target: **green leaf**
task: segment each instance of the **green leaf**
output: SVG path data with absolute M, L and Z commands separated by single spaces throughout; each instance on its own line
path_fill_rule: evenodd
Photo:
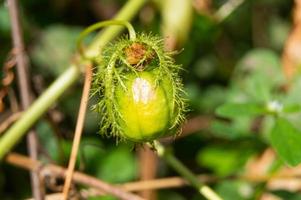
M 250 197 L 252 194 L 252 189 L 250 185 L 242 181 L 232 180 L 227 180 L 218 183 L 215 189 L 218 194 L 224 199 L 222 200 L 243 200 L 250 199 Z
M 284 78 L 281 72 L 281 63 L 278 55 L 276 52 L 269 49 L 264 49 L 258 48 L 260 49 L 253 49 L 246 53 L 239 61 L 235 69 L 234 74 L 233 80 L 238 83 L 242 84 L 242 86 L 251 79 L 255 78 L 256 79 L 260 78 L 266 83 L 268 87 L 269 87 L 281 84 Z
M 82 166 L 84 166 L 85 171 L 91 173 L 89 174 L 94 174 L 96 173 L 98 169 L 96 166 L 101 165 L 102 158 L 103 158 L 106 152 L 104 149 L 104 146 L 101 141 L 96 137 L 86 136 L 81 140 L 79 152 L 80 159 Z
M 213 145 L 206 147 L 198 152 L 196 159 L 197 163 L 202 167 L 205 167 L 212 170 L 216 175 L 221 177 L 230 175 L 236 172 L 242 167 L 250 156 L 254 154 L 256 148 L 249 143 L 239 142 L 241 143 L 233 143 L 225 145 Z
M 243 116 L 247 116 L 251 117 L 263 114 L 267 111 L 266 110 L 262 105 L 259 105 L 255 103 L 226 103 L 217 108 L 216 113 L 221 116 L 225 117 L 234 118 Z
M 273 193 L 282 199 L 289 200 L 301 200 L 301 195 L 297 193 L 293 192 L 286 191 L 282 190 L 278 191 L 273 191 Z
M 285 96 L 284 103 L 289 104 L 297 104 L 301 105 L 301 97 L 299 93 L 300 93 L 301 87 L 301 76 L 296 76 L 295 78 L 290 85 L 290 89 L 289 90 L 286 94 Z
M 159 200 L 185 200 L 185 198 L 180 194 L 176 192 L 167 190 L 160 190 L 160 192 L 158 196 L 159 196 L 158 199 Z
M 283 110 L 283 112 L 288 113 L 293 113 L 300 112 L 301 108 L 301 105 L 295 104 L 292 104 L 288 105 L 284 105 Z
M 236 120 L 232 123 L 222 121 L 214 120 L 211 124 L 209 128 L 211 129 L 209 129 L 214 135 L 214 136 L 218 137 L 232 140 L 235 139 L 249 135 L 249 134 L 248 130 L 249 128 L 250 126 L 247 127 L 248 129 L 242 129 L 245 127 L 241 128 L 237 126 L 243 126 L 244 124 L 239 121 L 235 119 Z M 242 119 L 244 119 L 243 117 Z M 248 123 L 247 125 L 249 125 Z
M 269 26 L 268 31 L 268 36 L 271 46 L 279 51 L 281 51 L 283 48 L 290 32 L 290 26 L 289 22 L 280 17 L 275 15 L 276 16 L 271 17 Z
M 68 65 L 73 55 L 75 48 L 76 40 L 81 30 L 80 28 L 76 27 L 70 27 L 57 24 L 59 25 L 53 25 L 44 30 L 40 38 L 33 48 L 31 52 L 31 57 L 33 61 L 38 67 L 39 72 L 47 76 L 51 75 L 53 76 L 57 76 L 63 72 L 69 65 Z
M 235 171 L 237 169 L 239 157 L 239 152 L 236 151 L 232 149 L 230 150 L 225 148 L 221 148 L 217 146 L 212 146 L 214 147 L 208 147 L 205 149 L 199 152 L 197 156 L 197 162 L 198 162 L 200 166 L 205 166 L 211 169 L 219 176 L 224 176 L 229 175 Z
M 245 84 L 245 89 L 241 89 L 244 90 L 253 98 L 251 99 L 253 99 L 260 102 L 266 102 L 270 100 L 271 98 L 271 92 L 273 87 L 269 81 L 269 80 L 266 79 L 266 75 L 260 74 L 254 74 L 246 79 Z
M 0 33 L 2 33 L 9 34 L 11 29 L 11 23 L 10 25 L 9 15 L 7 7 L 3 4 L 1 4 L 0 7 Z
M 52 160 L 53 160 L 57 163 L 61 163 L 63 162 L 62 158 L 63 154 L 63 152 L 60 146 L 59 142 L 55 136 L 54 138 L 54 134 L 52 129 L 49 124 L 44 121 L 41 120 L 36 126 L 36 129 L 38 133 L 37 135 L 41 146 L 48 152 L 48 154 Z
M 286 120 L 282 118 L 279 118 L 273 128 L 270 137 L 272 146 L 275 148 L 281 159 L 282 159 L 290 165 L 295 166 L 301 162 L 301 132 L 294 127 L 291 123 Z
M 97 174 L 97 178 L 98 177 L 106 181 L 113 183 L 117 183 L 126 182 L 134 179 L 137 175 L 137 163 L 134 156 L 130 150 L 131 149 L 124 147 L 126 146 L 119 146 L 118 148 L 111 150 L 113 151 L 108 152 L 107 156 L 104 158 Z
M 112 196 L 97 196 L 95 197 L 89 197 L 88 200 L 116 200 L 118 199 Z
M 281 63 L 279 57 L 277 53 L 268 49 L 254 49 L 249 51 L 246 55 L 242 57 L 236 66 L 233 74 L 232 83 L 233 85 L 258 102 L 267 102 L 271 100 L 276 89 L 283 83 L 284 79 L 283 73 L 281 73 Z

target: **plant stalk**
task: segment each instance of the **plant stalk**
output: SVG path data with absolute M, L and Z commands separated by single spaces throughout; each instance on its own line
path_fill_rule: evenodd
M 51 177 L 57 179 L 66 179 L 67 169 L 57 165 L 51 164 L 45 164 L 40 161 L 31 159 L 27 157 L 20 154 L 14 153 L 10 153 L 6 156 L 5 161 L 9 164 L 29 170 L 33 170 L 40 169 L 42 174 L 44 178 Z M 76 183 L 88 187 L 96 189 L 102 192 L 102 194 L 109 194 L 114 196 L 122 200 L 145 200 L 134 194 L 127 192 L 122 188 L 117 185 L 112 185 L 94 177 L 83 173 L 78 171 L 74 171 L 73 181 Z M 62 198 L 58 199 L 62 200 Z
M 94 50 L 98 50 L 115 37 L 125 28 L 121 26 L 114 26 L 112 27 L 106 28 L 102 33 L 97 36 L 96 35 L 96 40 L 92 43 L 89 49 L 87 49 L 86 53 L 87 57 L 95 57 L 100 53 Z M 117 14 L 114 18 L 114 20 L 121 20 L 130 21 L 136 14 L 145 3 L 148 0 L 129 0 L 124 6 Z
M 83 127 L 84 129 L 84 122 L 87 108 L 88 104 L 90 90 L 92 79 L 92 73 L 93 75 L 91 63 L 90 65 L 89 63 L 86 68 L 86 72 L 84 86 L 80 105 L 79 112 L 77 120 L 73 143 L 70 157 L 67 171 L 66 176 L 65 183 L 63 189 L 63 200 L 67 200 L 70 187 L 72 182 L 72 178 L 74 171 L 77 156 L 81 138 Z
M 20 93 L 20 97 L 21 101 L 22 109 L 27 109 L 30 105 L 32 101 L 31 89 L 30 87 L 28 71 L 29 71 L 29 62 L 25 50 L 23 36 L 23 31 L 20 20 L 18 0 L 8 0 L 8 9 L 10 14 L 10 18 L 12 29 L 11 33 L 12 35 L 12 39 L 14 48 L 17 52 L 15 56 L 16 60 L 17 73 L 18 81 L 18 86 Z M 30 171 L 31 181 L 31 186 L 32 192 L 34 199 L 39 200 L 44 200 L 43 181 L 40 180 L 39 171 L 35 170 Z M 38 141 L 35 130 L 30 130 L 27 135 L 27 149 L 29 154 L 32 159 L 38 159 Z
M 205 197 L 209 200 L 221 200 L 223 199 L 208 186 L 204 184 L 201 183 L 195 174 L 194 174 L 184 165 L 169 151 L 165 149 L 165 148 L 162 144 L 155 140 L 154 145 L 156 146 L 154 146 L 157 151 L 158 156 L 165 160 L 168 164 L 184 178 L 195 188 Z
M 79 67 L 72 65 L 40 96 L 24 113 L 20 119 L 15 123 L 12 126 L 0 139 L 0 160 L 2 160 L 6 153 L 10 151 L 28 130 L 48 109 L 64 92 L 70 86 L 77 81 L 80 74 L 80 70 Z M 123 27 L 109 27 L 102 32 L 91 44 L 86 51 L 86 54 L 97 56 L 101 48 L 115 37 L 119 33 L 123 30 Z M 126 20 L 127 21 L 131 20 L 138 11 L 144 4 L 147 0 L 129 0 L 116 16 L 114 19 Z
M 77 49 L 83 58 L 89 59 L 84 53 L 84 49 L 82 43 L 88 34 L 98 29 L 108 26 L 112 26 L 116 25 L 123 26 L 127 28 L 129 33 L 129 36 L 131 40 L 135 40 L 136 38 L 136 33 L 133 27 L 129 22 L 122 20 L 109 20 L 105 21 L 102 21 L 94 24 L 88 27 L 83 31 L 81 33 L 78 38 L 77 43 Z M 92 59 L 94 58 L 93 56 Z

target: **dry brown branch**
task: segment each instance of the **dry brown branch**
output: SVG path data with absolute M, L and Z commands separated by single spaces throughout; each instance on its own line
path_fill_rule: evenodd
M 110 194 L 123 199 L 124 196 L 133 195 L 128 193 L 129 192 L 139 191 L 144 190 L 153 190 L 158 189 L 182 187 L 188 185 L 188 184 L 183 178 L 179 177 L 162 178 L 158 179 L 143 181 L 131 182 L 120 185 L 113 186 L 100 180 L 93 177 L 80 172 L 74 172 L 73 179 L 76 183 L 91 187 L 87 193 L 93 196 L 97 195 Z M 293 168 L 285 167 L 278 172 L 272 175 L 268 175 L 260 173 L 258 174 L 248 174 L 247 170 L 244 175 L 238 176 L 227 177 L 224 179 L 236 179 L 256 183 L 264 182 L 268 182 L 268 188 L 270 189 L 284 187 L 284 183 L 291 183 L 286 185 L 286 187 L 290 186 L 293 184 L 299 186 L 297 189 L 299 190 L 301 189 L 301 181 L 299 177 L 301 176 L 301 166 Z M 6 158 L 6 162 L 19 167 L 24 168 L 28 170 L 40 169 L 41 173 L 44 177 L 49 176 L 59 178 L 64 178 L 66 175 L 66 169 L 56 165 L 50 164 L 43 165 L 41 162 L 34 160 L 22 155 L 14 153 L 10 153 Z M 198 177 L 201 182 L 208 183 L 213 183 L 220 180 L 219 178 L 213 176 L 207 175 L 199 175 Z M 266 159 L 267 154 L 263 154 L 258 160 L 261 164 L 262 159 Z M 136 196 L 135 195 L 133 199 L 142 199 Z M 299 179 L 297 184 L 296 180 Z M 265 167 L 261 168 L 265 170 Z M 292 189 L 296 189 L 295 187 Z
M 10 111 L 14 113 L 19 112 L 20 110 L 20 106 L 17 99 L 15 92 L 13 89 L 14 88 L 8 88 L 8 96 L 10 107 Z
M 14 122 L 18 119 L 19 119 L 22 114 L 22 112 L 19 112 L 11 114 L 6 120 L 4 120 L 0 125 L 0 134 L 1 134 Z
M 194 0 L 193 3 L 193 5 L 196 11 L 201 14 L 205 14 L 209 16 L 212 15 L 212 0 Z
M 237 179 L 250 182 L 257 183 L 264 182 L 268 182 L 268 189 L 278 189 L 290 187 L 294 186 L 295 192 L 297 185 L 299 190 L 301 187 L 301 181 L 296 182 L 301 171 L 300 166 L 293 171 L 299 171 L 299 173 L 287 173 L 284 171 L 277 174 L 273 176 L 261 175 L 250 175 L 248 174 L 240 176 L 234 177 L 228 177 L 228 179 Z M 167 178 L 163 178 L 151 180 L 134 182 L 131 182 L 120 185 L 123 189 L 127 191 L 134 192 L 144 190 L 153 190 L 171 188 L 177 188 L 190 185 L 183 178 L 179 177 L 171 177 Z M 214 183 L 221 180 L 217 178 L 209 175 L 198 175 L 199 180 L 205 183 Z M 104 195 L 104 193 L 100 191 L 92 188 L 80 192 L 86 197 Z M 289 185 L 285 185 L 285 183 L 289 183 Z
M 23 109 L 27 109 L 30 105 L 32 100 L 30 86 L 29 87 L 28 65 L 28 61 L 24 49 L 23 33 L 21 27 L 19 14 L 18 1 L 16 0 L 8 0 L 8 8 L 12 27 L 12 31 L 11 31 L 14 49 L 15 49 L 19 52 L 15 56 L 17 69 L 17 73 L 19 88 L 20 92 L 21 102 Z M 43 190 L 44 186 L 43 186 L 39 176 L 39 172 L 34 170 L 30 172 L 31 178 L 32 189 L 33 195 L 36 200 L 40 200 L 44 199 Z M 38 158 L 38 154 L 37 150 L 38 146 L 35 131 L 31 130 L 27 136 L 27 148 L 29 152 L 31 158 L 36 159 Z
M 45 200 L 61 200 L 63 197 L 62 193 L 55 193 L 53 194 L 45 195 Z M 25 200 L 36 200 L 32 198 L 28 199 Z
M 180 177 L 170 177 L 168 178 L 162 178 L 144 181 L 132 182 L 126 183 L 120 186 L 125 190 L 128 191 L 153 190 L 160 189 L 173 188 L 187 186 L 190 184 L 184 179 Z M 198 177 L 200 181 L 201 181 L 205 183 L 213 182 L 216 180 L 213 176 L 205 175 L 199 175 Z
M 12 68 L 16 65 L 15 52 L 16 52 L 14 48 L 9 54 L 9 55 L 4 64 L 2 69 L 4 77 L 2 78 L 1 83 L 3 85 L 0 89 L 0 112 L 3 112 L 5 108 L 4 102 L 3 98 L 7 95 L 8 91 L 8 88 L 13 81 L 14 79 L 14 74 L 12 70 Z
M 209 128 L 210 124 L 212 121 L 212 117 L 208 116 L 197 116 L 192 118 L 190 118 L 184 125 L 183 123 L 182 130 L 182 134 L 178 136 L 180 137 L 184 137 L 185 136 L 196 132 L 202 130 Z
M 300 177 L 301 177 L 301 167 L 297 167 L 292 170 L 291 168 L 285 168 L 281 170 L 277 173 L 272 175 L 260 175 L 246 174 L 238 176 L 225 177 L 225 179 L 236 179 L 255 183 L 268 182 L 268 189 L 274 188 L 276 183 L 283 182 L 282 186 L 284 187 L 285 180 L 287 184 L 290 181 L 296 182 L 294 181 Z M 190 185 L 186 180 L 180 177 L 171 177 L 167 178 L 163 178 L 151 180 L 134 182 L 131 182 L 120 185 L 125 191 L 129 191 L 131 192 L 143 190 L 151 190 L 171 188 L 181 187 Z M 204 183 L 214 183 L 221 180 L 219 178 L 209 175 L 202 174 L 204 175 L 198 175 L 199 180 Z M 299 187 L 299 191 L 301 188 L 301 179 L 298 183 Z M 281 189 L 279 186 L 277 189 Z
M 297 167 L 291 167 L 283 166 L 278 170 L 276 174 L 270 175 L 266 175 L 273 164 L 275 162 L 276 156 L 275 152 L 271 148 L 267 148 L 260 156 L 249 161 L 246 167 L 245 175 L 242 178 L 249 181 L 260 182 L 266 182 L 269 189 L 274 190 L 282 189 L 294 192 L 301 190 L 301 179 L 300 181 L 301 173 L 301 166 Z
M 154 152 L 149 147 L 145 146 L 141 147 L 143 148 L 139 148 L 138 152 L 140 172 L 140 180 L 143 181 L 147 181 L 153 179 L 155 179 L 157 171 L 157 168 L 158 158 Z M 142 197 L 149 200 L 153 200 L 157 199 L 156 196 L 156 192 L 151 190 L 142 190 L 140 194 L 141 194 Z
M 68 171 L 64 168 L 56 165 L 51 164 L 47 164 L 43 165 L 40 161 L 34 160 L 22 155 L 14 153 L 9 153 L 6 158 L 5 161 L 10 164 L 29 170 L 33 170 L 40 169 L 41 173 L 41 175 L 46 176 L 50 176 L 58 178 L 65 178 Z M 119 187 L 117 186 L 113 186 L 107 183 L 93 177 L 80 172 L 74 172 L 73 176 L 73 180 L 77 183 L 92 187 L 99 190 L 104 192 L 105 193 L 113 195 L 121 199 L 134 200 L 143 200 L 143 199 L 136 195 L 126 192 Z
M 301 0 L 295 0 L 295 5 L 293 15 L 293 27 L 291 32 L 286 42 L 283 53 L 282 58 L 282 59 L 283 70 L 289 82 L 291 80 L 298 70 L 298 67 L 300 71 L 301 57 Z
M 88 105 L 89 93 L 91 85 L 92 77 L 92 67 L 89 63 L 86 67 L 85 79 L 83 91 L 80 105 L 78 117 L 75 132 L 70 159 L 69 158 L 69 163 L 65 182 L 63 190 L 63 199 L 67 200 L 70 187 L 75 166 L 78 150 L 81 138 L 84 122 L 87 106 Z

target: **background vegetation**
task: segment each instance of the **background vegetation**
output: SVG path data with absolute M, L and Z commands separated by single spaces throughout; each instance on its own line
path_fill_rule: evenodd
M 292 11 L 301 12 L 293 1 L 275 0 L 222 0 L 160 1 L 149 1 L 141 8 L 132 21 L 133 25 L 138 32 L 150 32 L 161 35 L 165 38 L 166 49 L 178 50 L 175 59 L 185 69 L 182 73 L 189 106 L 186 123 L 183 127 L 183 133 L 178 138 L 162 141 L 168 146 L 172 147 L 176 157 L 197 174 L 202 174 L 201 180 L 208 183 L 224 200 L 257 199 L 265 200 L 272 199 L 296 200 L 301 198 L 298 192 L 301 188 L 300 176 L 301 168 L 297 166 L 301 160 L 300 88 L 301 84 L 296 65 L 288 64 L 291 59 L 301 55 L 300 50 L 287 51 L 290 47 L 289 38 L 296 44 L 300 44 L 301 38 L 293 35 L 298 28 L 297 17 L 293 18 Z M 76 39 L 83 28 L 96 22 L 112 18 L 127 1 L 121 0 L 91 0 L 87 1 L 71 0 L 28 0 L 20 2 L 20 12 L 25 42 L 30 64 L 30 83 L 35 97 L 39 96 L 56 78 L 66 70 L 75 52 Z M 120 184 L 148 178 L 164 178 L 179 175 L 162 160 L 154 157 L 152 153 L 145 153 L 146 149 L 133 149 L 132 145 L 125 143 L 116 144 L 114 138 L 106 138 L 99 135 L 99 117 L 93 112 L 88 110 L 76 169 L 109 183 Z M 35 125 L 39 143 L 39 160 L 46 163 L 54 163 L 61 166 L 67 166 L 70 154 L 83 83 L 81 77 Z M 0 167 L 0 199 L 23 199 L 32 197 L 29 172 L 3 162 Z M 172 181 L 164 184 L 165 188 L 142 193 L 146 199 L 179 200 L 193 200 L 205 198 L 189 186 L 172 187 Z M 5 63 L 12 47 L 11 36 L 11 26 L 6 2 L 0 2 L 0 63 Z M 20 110 L 16 76 L 4 100 L 5 108 L 0 114 L 2 124 L 13 114 Z M 48 194 L 60 191 L 63 181 L 48 176 L 44 184 Z M 83 198 L 88 192 L 89 199 L 115 199 L 110 196 L 95 195 L 84 187 L 78 186 L 71 189 L 79 196 Z M 26 141 L 22 140 L 15 148 L 15 152 L 26 154 Z M 6 76 L 5 66 L 1 71 L 1 79 Z M 90 99 L 91 104 L 96 100 Z

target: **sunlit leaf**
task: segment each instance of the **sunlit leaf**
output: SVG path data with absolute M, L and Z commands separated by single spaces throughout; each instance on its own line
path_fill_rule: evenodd
M 109 152 L 108 152 L 107 156 L 103 159 L 101 166 L 98 166 L 99 170 L 97 175 L 98 177 L 103 179 L 103 180 L 111 182 L 118 183 L 124 182 L 132 180 L 136 177 L 137 173 L 137 164 L 135 159 L 129 148 L 125 148 L 124 146 L 119 146 L 121 147 L 116 148 Z
M 249 116 L 251 117 L 260 115 L 265 114 L 266 110 L 264 107 L 264 106 L 254 103 L 226 103 L 217 108 L 216 112 L 219 116 L 226 117 L 232 117 Z
M 216 190 L 221 196 L 223 199 L 224 200 L 244 200 L 249 199 L 253 192 L 251 186 L 241 181 L 225 181 L 221 182 L 217 185 Z
M 291 123 L 286 120 L 282 118 L 278 118 L 280 119 L 277 119 L 274 127 L 272 130 L 271 135 L 270 137 L 272 146 L 273 146 L 279 155 L 281 159 L 282 159 L 290 165 L 295 166 L 301 162 L 301 131 L 297 130 Z

